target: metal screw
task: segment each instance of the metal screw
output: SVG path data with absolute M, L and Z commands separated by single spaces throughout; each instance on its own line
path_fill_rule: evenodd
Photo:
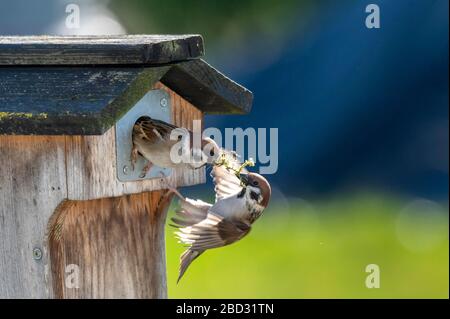
M 123 168 L 123 173 L 126 175 L 128 175 L 129 171 L 129 168 L 126 164 Z
M 168 102 L 166 98 L 162 98 L 160 101 L 160 104 L 162 108 L 165 108 L 167 106 Z
M 37 248 L 34 248 L 33 251 L 33 259 L 37 260 L 41 260 L 42 257 L 42 253 L 41 249 Z

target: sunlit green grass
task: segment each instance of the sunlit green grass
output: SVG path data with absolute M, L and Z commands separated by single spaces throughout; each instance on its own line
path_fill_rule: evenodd
M 398 216 L 405 204 L 404 200 L 394 200 L 381 196 L 367 196 L 359 195 L 317 203 L 307 203 L 300 201 L 291 201 L 278 205 L 275 201 L 256 224 L 250 235 L 234 245 L 208 251 L 194 262 L 178 285 L 176 283 L 179 255 L 183 249 L 173 236 L 173 228 L 168 227 L 166 233 L 169 298 L 449 298 L 449 286 L 448 206 L 442 206 L 441 215 L 431 215 L 423 221 L 415 218 L 412 223 L 407 223 Z M 381 272 L 380 289 L 368 289 L 365 284 L 366 276 L 365 267 L 369 264 L 378 264 Z

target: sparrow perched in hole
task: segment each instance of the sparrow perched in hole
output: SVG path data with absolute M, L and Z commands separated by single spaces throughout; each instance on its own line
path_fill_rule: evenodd
M 175 168 L 180 167 L 194 169 L 200 168 L 207 164 L 211 164 L 216 160 L 219 155 L 220 150 L 216 143 L 211 139 L 206 137 L 201 140 L 200 150 L 193 147 L 193 133 L 187 129 L 181 128 L 171 124 L 145 116 L 138 119 L 133 128 L 132 139 L 133 137 L 133 147 L 131 155 L 131 160 L 133 168 L 139 154 L 145 158 L 148 162 L 141 174 L 143 178 L 153 165 L 165 168 Z M 188 160 L 177 162 L 173 160 L 171 152 L 174 144 L 182 142 L 189 155 Z
M 267 180 L 261 175 L 254 173 L 239 174 L 243 166 L 234 160 L 234 166 L 214 165 L 211 173 L 215 186 L 216 199 L 213 205 L 200 200 L 185 198 L 174 189 L 169 190 L 180 198 L 180 209 L 176 212 L 177 217 L 171 218 L 178 230 L 175 234 L 181 242 L 189 247 L 181 256 L 178 283 L 190 264 L 199 256 L 208 249 L 216 248 L 228 245 L 238 241 L 249 233 L 252 225 L 261 215 L 268 205 L 271 195 L 271 187 Z

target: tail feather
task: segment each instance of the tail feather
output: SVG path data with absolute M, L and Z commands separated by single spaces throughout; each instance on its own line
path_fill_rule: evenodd
M 194 260 L 204 252 L 202 251 L 195 251 L 190 249 L 186 249 L 188 250 L 184 251 L 180 258 L 180 264 L 179 275 L 177 280 L 177 284 L 178 283 L 186 271 L 189 266 L 192 262 Z

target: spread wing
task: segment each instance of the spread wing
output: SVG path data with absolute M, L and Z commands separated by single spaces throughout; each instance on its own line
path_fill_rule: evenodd
M 177 129 L 178 127 L 169 123 L 158 120 L 153 119 L 149 117 L 141 117 L 136 123 L 133 128 L 133 134 L 141 137 L 142 139 L 147 140 L 151 143 L 155 143 L 162 140 L 169 140 L 172 130 Z
M 215 185 L 216 201 L 217 201 L 229 196 L 234 195 L 242 190 L 241 181 L 236 175 L 234 170 L 238 170 L 241 164 L 236 153 L 224 150 L 222 150 L 228 164 L 232 168 L 228 168 L 223 165 L 214 165 L 212 169 L 211 176 Z M 246 174 L 248 171 L 244 170 L 240 173 Z
M 180 241 L 185 244 L 189 245 L 190 250 L 197 251 L 203 251 L 207 249 L 216 248 L 231 244 L 239 240 L 249 233 L 251 227 L 244 223 L 227 220 L 209 211 L 206 218 L 195 224 L 181 228 L 175 233 Z
M 195 200 L 187 198 L 180 201 L 180 209 L 175 212 L 179 218 L 175 217 L 171 219 L 176 225 L 173 226 L 177 227 L 188 227 L 200 222 L 205 219 L 208 214 L 208 212 L 212 205 L 208 203 L 204 202 L 200 200 Z
M 180 268 L 177 282 L 181 279 L 184 274 L 191 263 L 207 249 L 221 247 L 235 242 L 242 238 L 249 233 L 251 227 L 245 223 L 226 220 L 222 217 L 211 212 L 212 205 L 199 200 L 186 199 L 181 201 L 181 209 L 177 211 L 178 218 L 171 218 L 176 225 L 173 226 L 180 228 L 175 233 L 181 243 L 188 245 L 188 249 L 181 255 L 180 262 Z

